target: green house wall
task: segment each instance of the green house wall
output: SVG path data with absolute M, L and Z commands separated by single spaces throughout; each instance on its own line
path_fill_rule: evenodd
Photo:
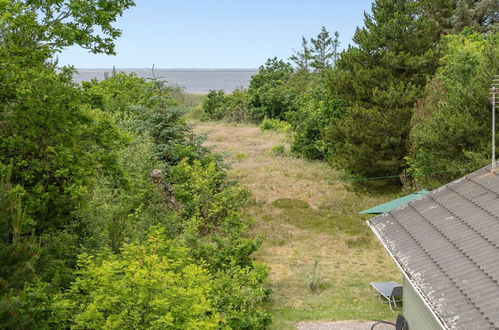
M 409 326 L 409 330 L 437 330 L 444 329 L 439 323 L 420 297 L 410 282 L 404 277 L 403 311 L 403 314 L 407 321 Z

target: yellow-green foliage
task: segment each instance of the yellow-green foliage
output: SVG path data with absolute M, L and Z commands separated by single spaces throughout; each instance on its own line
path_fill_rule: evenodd
M 221 319 L 219 313 L 213 310 L 209 296 L 211 291 L 212 281 L 207 271 L 187 257 L 187 249 L 168 240 L 162 230 L 154 230 L 145 243 L 125 245 L 121 254 L 117 255 L 107 252 L 102 252 L 95 256 L 83 254 L 79 258 L 77 279 L 72 283 L 69 291 L 57 297 L 52 307 L 54 320 L 57 328 L 70 327 L 74 328 L 139 329 L 217 329 Z
M 262 131 L 268 130 L 275 131 L 283 133 L 287 133 L 291 130 L 291 126 L 288 122 L 282 121 L 278 119 L 264 118 L 260 124 L 259 126 Z

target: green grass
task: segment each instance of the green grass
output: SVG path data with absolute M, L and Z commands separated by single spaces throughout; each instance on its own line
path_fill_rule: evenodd
M 269 287 L 272 291 L 271 298 L 271 308 L 274 319 L 272 329 L 295 329 L 294 324 L 301 321 L 323 321 L 396 319 L 396 313 L 390 311 L 389 307 L 371 296 L 369 283 L 373 281 L 402 281 L 402 276 L 393 262 L 364 221 L 369 217 L 356 213 L 362 210 L 392 199 L 401 192 L 391 190 L 375 193 L 343 184 L 331 184 L 325 183 L 341 179 L 341 174 L 320 162 L 313 162 L 291 157 L 276 157 L 269 154 L 273 145 L 286 144 L 284 134 L 263 132 L 259 128 L 230 126 L 222 123 L 213 123 L 205 127 L 214 131 L 209 143 L 220 144 L 217 139 L 223 139 L 223 150 L 237 150 L 232 175 L 251 188 L 255 200 L 247 207 L 246 214 L 254 219 L 250 234 L 263 237 L 263 245 L 254 258 L 270 267 Z M 319 270 L 315 276 L 318 283 L 316 292 L 311 292 L 310 285 L 315 261 L 319 263 Z M 248 155 L 248 157 L 238 157 L 237 153 Z
M 325 321 L 395 319 L 396 313 L 391 312 L 387 305 L 382 304 L 370 294 L 369 281 L 401 281 L 401 275 L 374 236 L 364 220 L 355 213 L 340 209 L 346 205 L 337 205 L 337 210 L 312 208 L 306 202 L 289 198 L 283 198 L 266 205 L 254 206 L 252 215 L 256 217 L 258 232 L 265 236 L 263 249 L 256 258 L 263 260 L 273 269 L 279 269 L 281 273 L 275 274 L 271 281 L 274 322 L 272 328 L 277 329 L 294 329 L 293 324 L 302 321 L 320 320 Z M 308 278 L 315 259 L 320 261 L 320 286 L 316 293 L 311 293 L 307 288 Z M 348 202 L 362 204 L 362 197 L 353 194 Z

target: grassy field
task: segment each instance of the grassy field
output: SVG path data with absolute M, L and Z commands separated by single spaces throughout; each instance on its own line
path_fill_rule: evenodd
M 270 268 L 270 286 L 272 290 L 273 329 L 293 329 L 296 322 L 310 320 L 365 320 L 394 319 L 396 315 L 389 308 L 372 297 L 369 290 L 369 282 L 392 280 L 401 282 L 401 275 L 393 262 L 378 242 L 365 223 L 366 217 L 360 216 L 356 212 L 394 198 L 395 194 L 369 194 L 356 192 L 344 183 L 330 184 L 341 176 L 322 162 L 313 162 L 284 155 L 278 156 L 270 150 L 277 145 L 282 145 L 289 151 L 289 146 L 284 135 L 273 132 L 261 132 L 258 127 L 220 123 L 199 123 L 196 128 L 197 132 L 211 132 L 206 144 L 216 151 L 225 153 L 232 166 L 231 176 L 238 179 L 253 191 L 254 201 L 245 211 L 255 219 L 251 234 L 263 236 L 264 242 L 261 250 L 255 257 Z

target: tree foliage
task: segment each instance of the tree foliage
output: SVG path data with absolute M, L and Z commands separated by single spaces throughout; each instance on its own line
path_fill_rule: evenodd
M 495 33 L 499 32 L 499 3 L 494 0 L 458 0 L 456 3 L 456 7 L 454 13 L 451 18 L 451 20 L 453 27 L 453 31 L 458 33 L 467 27 L 472 27 L 476 32 L 486 33 L 490 32 Z
M 444 40 L 444 55 L 440 61 L 441 65 L 436 74 L 429 82 L 426 88 L 426 96 L 417 102 L 412 120 L 411 139 L 411 152 L 408 158 L 409 163 L 418 183 L 438 184 L 446 181 L 485 165 L 490 159 L 490 152 L 491 140 L 490 99 L 486 92 L 491 84 L 494 74 L 499 68 L 499 40 L 497 34 L 491 35 L 485 40 L 479 33 L 448 36 Z M 422 174 L 446 170 L 457 170 L 446 175 L 428 176 Z
M 213 309 L 210 297 L 213 284 L 207 271 L 193 262 L 189 257 L 185 248 L 168 240 L 164 233 L 158 230 L 152 232 L 145 243 L 137 245 L 126 245 L 120 255 L 104 252 L 94 256 L 82 254 L 79 259 L 78 276 L 68 291 L 56 297 L 51 308 L 53 312 L 52 319 L 55 328 L 97 328 L 120 329 L 217 329 L 220 322 L 220 315 Z
M 118 15 L 132 5 L 133 1 L 19 0 L 0 2 L 0 167 L 0 315 L 0 327 L 12 329 L 41 328 L 226 328 L 251 329 L 264 328 L 271 320 L 266 307 L 266 269 L 252 261 L 251 254 L 259 247 L 260 241 L 244 237 L 247 225 L 239 210 L 249 198 L 247 191 L 228 181 L 221 158 L 201 146 L 202 138 L 195 136 L 183 117 L 184 112 L 179 89 L 166 87 L 162 82 L 145 80 L 132 75 L 116 74 L 101 82 L 93 81 L 79 86 L 71 82 L 73 69 L 58 67 L 52 57 L 65 46 L 79 45 L 93 52 L 114 53 L 113 40 L 121 33 L 112 25 Z M 249 100 L 245 92 L 229 101 L 234 113 Z M 159 178 L 151 179 L 151 170 L 161 173 Z
M 293 49 L 293 55 L 289 57 L 289 61 L 290 60 L 295 63 L 296 66 L 299 71 L 302 70 L 308 71 L 309 69 L 311 57 L 311 50 L 309 44 L 309 40 L 302 36 L 302 49 L 297 51 Z
M 316 38 L 311 38 L 310 43 L 311 41 L 312 48 L 311 46 L 310 57 L 311 61 L 310 66 L 314 68 L 315 70 L 320 72 L 331 66 L 336 62 L 338 54 L 339 42 L 339 33 L 336 31 L 334 34 L 334 40 L 330 35 L 324 26 L 323 26 L 320 33 L 318 34 Z
M 134 5 L 134 0 L 112 0 L 90 1 L 68 0 L 2 0 L 0 4 L 0 9 L 6 16 L 11 23 L 4 31 L 14 36 L 19 35 L 29 35 L 30 40 L 38 44 L 47 45 L 53 51 L 58 51 L 67 46 L 77 45 L 95 53 L 114 54 L 114 40 L 121 35 L 121 31 L 113 26 L 117 17 L 122 15 L 123 11 Z
M 12 183 L 17 187 L 28 216 L 33 218 L 33 228 L 39 233 L 46 229 L 63 225 L 69 221 L 68 216 L 76 207 L 87 191 L 90 177 L 97 172 L 104 172 L 110 175 L 119 176 L 120 172 L 117 167 L 115 150 L 125 141 L 106 114 L 83 103 L 81 91 L 71 82 L 72 71 L 66 68 L 57 73 L 54 64 L 47 63 L 47 49 L 36 45 L 24 46 L 9 41 L 0 43 L 0 60 L 1 66 L 0 83 L 3 87 L 0 93 L 0 174 L 5 172 L 8 164 L 12 162 Z
M 423 2 L 403 0 L 379 0 L 374 2 L 371 14 L 365 16 L 365 26 L 357 29 L 354 37 L 355 47 L 349 47 L 340 57 L 337 63 L 337 69 L 330 76 L 332 92 L 348 103 L 340 118 L 329 128 L 328 141 L 334 147 L 333 162 L 352 173 L 364 176 L 377 176 L 403 172 L 405 167 L 404 158 L 407 154 L 407 143 L 413 105 L 420 96 L 427 77 L 437 69 L 439 54 L 436 47 L 445 24 L 439 17 L 430 14 L 436 9 L 427 7 Z
M 250 104 L 253 109 L 255 119 L 261 120 L 266 117 L 271 118 L 284 119 L 286 110 L 290 107 L 290 100 L 283 87 L 291 76 L 293 72 L 293 68 L 290 64 L 276 58 L 270 58 L 259 69 L 259 73 L 251 77 L 250 85 L 248 90 L 250 97 Z

